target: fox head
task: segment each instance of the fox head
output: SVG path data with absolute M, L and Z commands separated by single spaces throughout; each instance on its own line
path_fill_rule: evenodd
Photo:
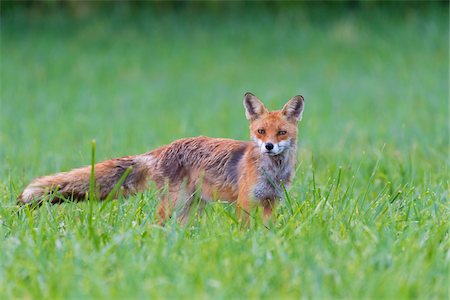
M 250 131 L 251 139 L 259 148 L 262 154 L 274 156 L 279 155 L 291 148 L 295 148 L 297 143 L 298 129 L 298 123 L 301 119 L 304 105 L 304 98 L 299 95 L 295 96 L 285 104 L 282 110 L 272 111 L 268 111 L 260 100 L 256 96 L 248 92 L 244 96 L 244 104 L 246 116 L 250 123 Z

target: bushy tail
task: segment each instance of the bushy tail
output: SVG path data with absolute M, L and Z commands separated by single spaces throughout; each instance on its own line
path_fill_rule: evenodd
M 113 159 L 99 163 L 94 166 L 95 180 L 95 197 L 100 200 L 106 198 L 124 174 L 128 168 L 131 168 L 120 189 L 124 196 L 146 189 L 154 160 L 151 154 L 143 154 L 145 155 L 131 156 Z M 86 199 L 89 193 L 91 173 L 91 166 L 75 169 L 70 171 L 37 178 L 30 183 L 20 195 L 18 198 L 18 204 L 39 203 L 45 200 L 55 203 L 61 202 L 67 199 L 77 201 Z

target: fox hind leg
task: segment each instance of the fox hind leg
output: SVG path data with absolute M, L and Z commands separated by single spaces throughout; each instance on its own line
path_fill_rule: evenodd
M 158 212 L 160 219 L 160 223 L 164 223 L 167 219 L 171 218 L 175 214 L 177 218 L 183 225 L 186 224 L 189 218 L 192 204 L 195 197 L 195 193 L 196 191 L 194 187 L 188 185 L 182 184 L 174 187 L 169 191 L 163 191 L 161 194 L 161 201 L 159 205 Z

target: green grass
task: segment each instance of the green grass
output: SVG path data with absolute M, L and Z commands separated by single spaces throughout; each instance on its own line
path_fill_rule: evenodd
M 449 298 L 449 210 L 448 53 L 449 49 L 448 6 L 444 4 L 407 9 L 391 5 L 362 9 L 287 6 L 272 13 L 255 6 L 251 9 L 219 11 L 149 12 L 113 11 L 75 20 L 58 13 L 42 16 L 10 12 L 1 18 L 0 253 L 0 299 L 163 298 L 348 298 L 397 299 L 401 298 L 440 299 Z M 91 139 L 97 139 L 96 161 L 118 156 L 142 153 L 181 137 L 201 135 L 248 139 L 248 130 L 241 99 L 247 89 L 260 97 L 271 108 L 280 108 L 292 95 L 303 94 L 306 100 L 304 118 L 300 125 L 299 162 L 295 181 L 268 229 L 256 218 L 248 228 L 240 228 L 234 223 L 235 207 L 218 202 L 207 206 L 205 212 L 184 227 L 174 222 L 157 227 L 155 209 L 158 202 L 153 188 L 132 198 L 100 203 L 45 205 L 34 211 L 16 208 L 15 198 L 33 177 L 91 164 Z

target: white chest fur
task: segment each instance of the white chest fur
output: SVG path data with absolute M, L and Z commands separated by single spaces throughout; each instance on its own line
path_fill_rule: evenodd
M 282 182 L 286 187 L 290 184 L 295 164 L 295 151 L 288 151 L 290 152 L 275 156 L 270 156 L 264 155 L 261 159 L 258 168 L 260 174 L 256 185 L 253 190 L 253 196 L 255 200 L 263 201 L 266 200 L 274 200 L 280 198 L 283 194 Z

